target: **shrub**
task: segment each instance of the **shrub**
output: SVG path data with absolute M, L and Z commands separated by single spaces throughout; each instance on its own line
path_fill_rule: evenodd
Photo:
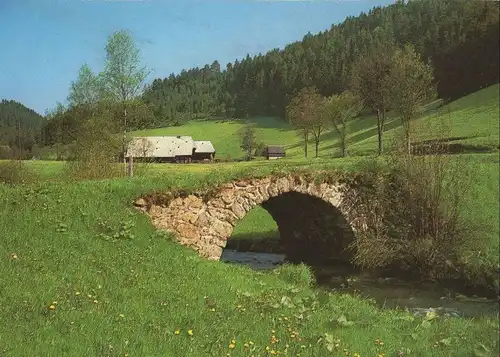
M 11 148 L 7 145 L 0 145 L 0 159 L 7 159 L 11 158 Z
M 396 267 L 406 271 L 411 271 L 428 278 L 442 278 L 458 272 L 456 266 L 465 247 L 472 245 L 477 248 L 482 244 L 476 228 L 469 220 L 465 220 L 462 211 L 467 192 L 471 186 L 470 177 L 465 164 L 459 157 L 444 154 L 440 142 L 435 141 L 432 150 L 439 155 L 410 155 L 399 145 L 384 162 L 377 164 L 373 161 L 364 167 L 362 177 L 362 184 L 351 185 L 347 190 L 353 190 L 345 196 L 353 216 L 360 217 L 364 225 L 358 232 L 351 248 L 354 254 L 354 262 L 364 268 Z
M 276 275 L 280 276 L 283 280 L 291 284 L 301 287 L 312 287 L 315 281 L 315 277 L 310 267 L 304 264 L 295 265 L 289 264 L 284 264 L 278 268 L 273 271 Z
M 266 144 L 264 142 L 260 142 L 257 146 L 255 150 L 255 156 L 258 157 L 265 157 L 266 151 Z
M 83 179 L 103 179 L 123 176 L 125 172 L 123 166 L 117 164 L 117 157 L 119 157 L 124 144 L 120 135 L 115 133 L 112 123 L 106 117 L 90 119 L 83 124 L 80 131 L 74 147 L 74 156 L 75 160 L 71 161 L 66 164 L 66 172 L 69 178 L 78 180 Z
M 18 160 L 8 161 L 0 162 L 0 183 L 12 184 L 19 184 L 30 183 L 36 181 L 37 177 L 34 171 L 28 168 L 22 161 Z

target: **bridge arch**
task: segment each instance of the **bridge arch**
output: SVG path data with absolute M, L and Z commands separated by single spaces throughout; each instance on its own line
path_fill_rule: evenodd
M 343 187 L 340 183 L 322 182 L 314 182 L 313 178 L 289 175 L 282 177 L 269 177 L 232 181 L 221 186 L 208 197 L 197 193 L 160 200 L 154 195 L 149 195 L 136 201 L 136 206 L 148 213 L 155 227 L 173 233 L 181 244 L 194 248 L 201 256 L 213 260 L 219 260 L 236 223 L 254 207 L 260 205 L 268 211 L 276 222 L 288 258 L 297 261 L 304 261 L 301 257 L 313 254 L 316 259 L 345 258 L 347 253 L 346 249 L 352 238 L 358 222 L 350 216 L 350 211 L 343 201 Z

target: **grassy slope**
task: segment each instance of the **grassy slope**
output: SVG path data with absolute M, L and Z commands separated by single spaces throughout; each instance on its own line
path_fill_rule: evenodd
M 497 84 L 476 92 L 451 103 L 436 111 L 425 116 L 422 119 L 415 122 L 415 131 L 418 133 L 424 133 L 417 136 L 418 140 L 434 139 L 439 137 L 441 131 L 450 139 L 449 143 L 459 143 L 479 147 L 485 147 L 498 150 L 499 144 L 499 92 L 500 86 Z M 354 140 L 353 149 L 353 154 L 364 154 L 372 152 L 377 144 L 377 140 L 375 128 L 371 128 L 372 135 L 362 140 Z M 396 135 L 400 133 L 401 127 L 395 125 L 398 121 L 393 124 L 388 124 L 395 129 L 388 131 L 385 135 L 385 140 L 392 141 Z
M 310 290 L 307 271 L 302 267 L 284 268 L 273 273 L 256 273 L 244 267 L 228 266 L 203 260 L 192 251 L 157 235 L 145 216 L 127 207 L 134 198 L 153 189 L 196 186 L 201 183 L 208 185 L 237 176 L 235 169 L 209 173 L 173 174 L 167 176 L 87 182 L 75 184 L 47 183 L 34 187 L 0 187 L 3 204 L 0 208 L 0 232 L 7 232 L 0 241 L 0 321 L 0 351 L 3 356 L 125 356 L 227 356 L 267 356 L 266 347 L 291 356 L 332 356 L 318 339 L 324 332 L 340 339 L 339 354 L 344 349 L 362 356 L 394 355 L 401 349 L 411 349 L 413 356 L 468 356 L 482 343 L 491 350 L 496 342 L 496 319 L 471 320 L 436 318 L 426 326 L 422 318 L 413 318 L 404 312 L 388 311 L 382 313 L 368 301 L 342 295 L 321 295 Z M 110 230 L 110 234 L 120 231 L 123 223 L 131 228 L 123 234 L 126 239 L 108 240 L 98 234 Z M 334 322 L 343 314 L 354 326 L 340 326 Z M 377 346 L 374 341 L 378 338 L 385 342 L 383 346 Z M 280 340 L 274 344 L 269 341 L 273 334 Z M 285 296 L 292 299 L 294 306 L 287 305 Z M 434 347 L 435 343 L 445 338 L 445 344 Z M 9 260 L 8 254 L 17 254 L 17 259 Z M 234 349 L 229 348 L 232 338 L 236 341 Z M 263 174 L 271 169 L 264 167 L 260 170 Z
M 174 135 L 187 135 L 191 136 L 196 140 L 211 140 L 215 147 L 217 152 L 217 157 L 224 159 L 229 155 L 232 159 L 243 157 L 243 152 L 239 146 L 240 142 L 238 136 L 238 132 L 246 123 L 242 120 L 201 120 L 199 121 L 192 121 L 183 126 L 137 131 L 132 134 L 139 136 Z M 297 140 L 295 132 L 282 120 L 271 118 L 261 117 L 263 118 L 252 118 L 251 120 L 256 126 L 256 135 L 259 141 L 263 141 L 269 144 L 280 144 L 293 143 Z
M 498 148 L 499 144 L 499 85 L 493 85 L 449 104 L 438 111 L 432 110 L 421 119 L 416 122 L 416 131 L 425 133 L 419 140 L 434 139 L 440 126 L 448 127 L 447 132 L 451 138 L 459 138 L 451 141 L 465 144 Z M 240 147 L 240 141 L 237 135 L 238 130 L 245 125 L 243 120 L 206 120 L 204 121 L 193 121 L 183 126 L 137 131 L 132 134 L 137 136 L 160 135 L 190 135 L 196 140 L 211 140 L 217 151 L 217 157 L 224 159 L 228 154 L 233 158 L 240 158 L 244 154 Z M 257 128 L 257 139 L 267 144 L 281 144 L 287 147 L 287 157 L 301 159 L 303 155 L 303 149 L 300 139 L 292 129 L 283 120 L 270 118 L 251 118 Z M 350 140 L 351 144 L 348 151 L 353 155 L 375 154 L 377 145 L 376 119 L 373 115 L 354 120 L 349 124 Z M 340 152 L 338 136 L 333 131 L 323 134 L 320 146 L 320 156 L 325 157 L 339 156 Z M 400 130 L 399 120 L 390 112 L 387 119 L 385 138 L 386 142 L 391 142 Z M 310 149 L 310 156 L 314 155 L 312 145 Z M 439 116 L 441 120 L 435 120 Z

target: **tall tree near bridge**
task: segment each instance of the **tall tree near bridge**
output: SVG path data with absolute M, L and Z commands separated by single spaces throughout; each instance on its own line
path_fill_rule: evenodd
M 333 129 L 339 134 L 341 147 L 341 156 L 344 157 L 347 155 L 347 123 L 361 112 L 363 104 L 360 98 L 350 91 L 345 91 L 338 95 L 333 95 L 325 100 L 324 109 L 324 114 L 323 114 L 330 124 Z
M 320 110 L 323 99 L 315 87 L 306 87 L 301 89 L 297 95 L 292 98 L 286 109 L 286 115 L 290 123 L 302 137 L 304 145 L 304 152 L 306 159 L 308 155 L 308 146 L 309 134 L 313 135 L 315 142 L 315 153 L 317 158 L 318 156 L 320 136 L 325 127 L 324 116 L 322 115 Z
M 377 118 L 378 150 L 378 155 L 382 155 L 383 151 L 383 136 L 387 111 L 390 107 L 391 99 L 391 84 L 390 80 L 392 65 L 392 55 L 396 49 L 390 44 L 380 45 L 370 51 L 355 62 L 352 69 L 352 77 L 351 86 L 354 92 L 360 96 L 366 106 L 376 112 Z
M 396 50 L 392 58 L 392 69 L 390 78 L 391 94 L 391 100 L 392 106 L 399 115 L 404 129 L 405 142 L 407 146 L 408 154 L 411 154 L 411 125 L 413 120 L 422 112 L 424 105 L 430 100 L 436 98 L 436 89 L 434 81 L 432 64 L 423 62 L 420 55 L 416 52 L 412 45 L 407 44 L 403 49 Z
M 104 70 L 100 75 L 102 86 L 102 100 L 120 104 L 123 110 L 123 118 L 122 122 L 123 138 L 122 146 L 123 150 L 123 158 L 125 163 L 127 126 L 128 112 L 127 114 L 128 103 L 141 95 L 144 88 L 144 82 L 150 72 L 147 68 L 141 66 L 140 52 L 135 43 L 130 33 L 125 30 L 121 30 L 112 34 L 108 39 L 106 47 L 106 57 L 104 66 Z

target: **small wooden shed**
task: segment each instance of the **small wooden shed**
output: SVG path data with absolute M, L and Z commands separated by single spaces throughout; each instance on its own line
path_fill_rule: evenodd
M 280 145 L 268 145 L 265 150 L 265 155 L 266 159 L 270 160 L 282 158 L 286 156 L 286 154 L 284 146 Z

